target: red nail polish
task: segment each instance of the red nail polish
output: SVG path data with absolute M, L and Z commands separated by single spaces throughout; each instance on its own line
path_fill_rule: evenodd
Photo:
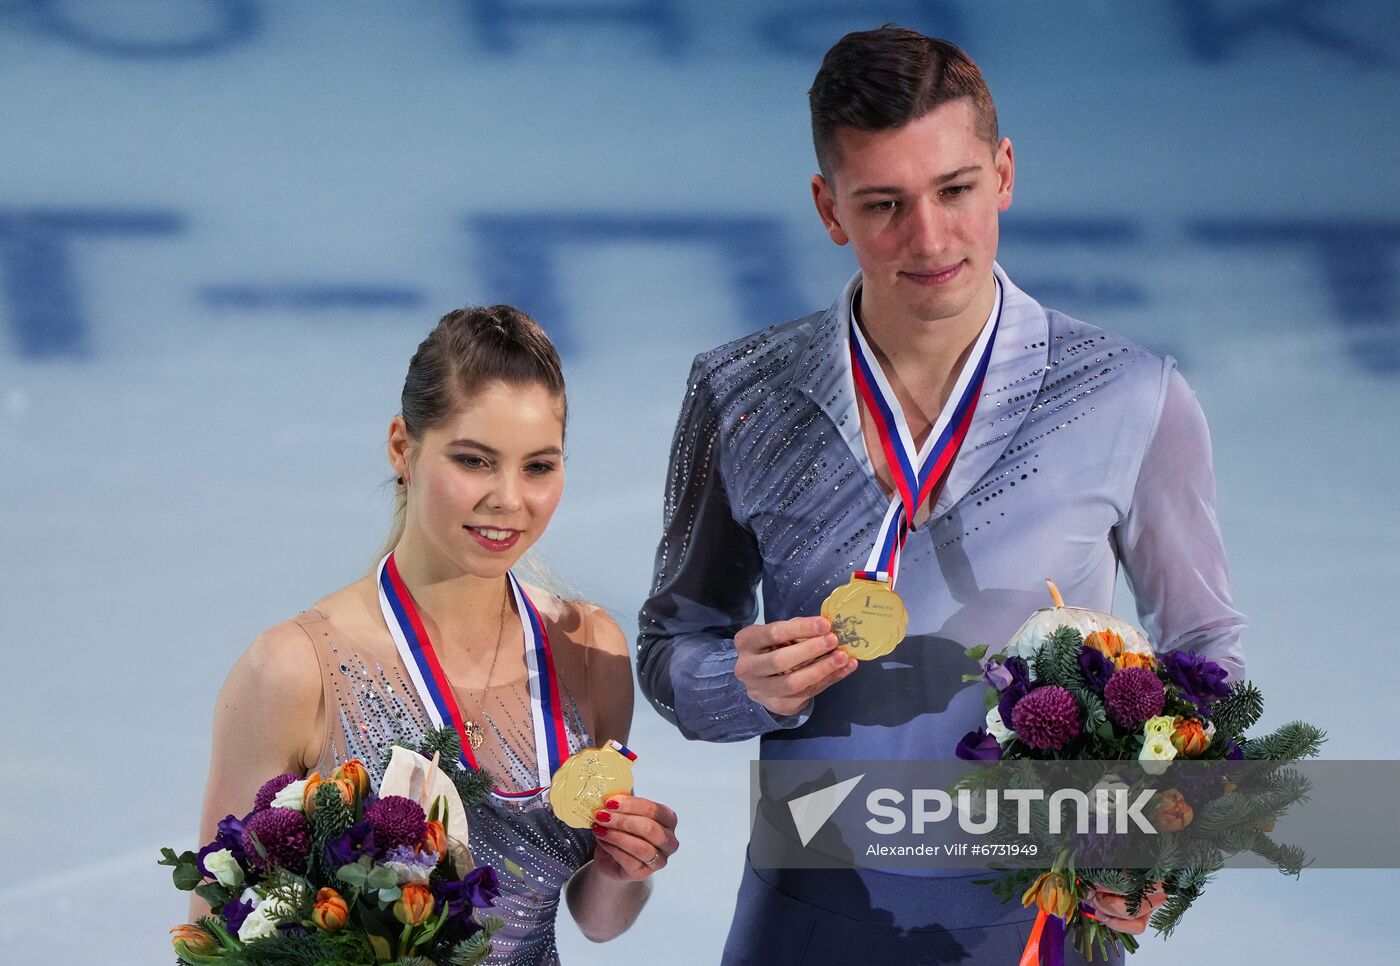
M 596 821 L 605 823 L 611 821 L 611 814 L 605 811 L 598 811 L 595 816 Z
M 607 830 L 601 826 L 595 825 L 593 828 L 593 830 L 597 836 L 606 836 Z
M 605 804 L 605 808 L 614 810 L 618 809 L 620 806 L 618 801 L 614 799 L 609 799 Z

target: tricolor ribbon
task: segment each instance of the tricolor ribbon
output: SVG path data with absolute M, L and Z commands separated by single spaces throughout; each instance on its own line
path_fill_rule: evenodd
M 622 755 L 630 761 L 637 761 L 637 755 L 624 745 L 615 740 L 609 740 L 605 746 Z
M 458 704 L 416 606 L 399 573 L 391 552 L 378 565 L 378 584 L 381 612 L 424 708 L 437 727 L 453 726 L 461 740 L 463 766 L 473 770 L 479 768 L 466 735 L 464 723 Z M 501 799 L 528 799 L 547 789 L 552 775 L 568 754 L 568 741 L 564 724 L 562 695 L 547 632 L 538 612 L 514 574 L 507 574 L 524 635 L 526 663 L 537 758 L 538 787 L 513 793 L 496 788 L 492 793 Z
M 850 323 L 850 345 L 855 388 L 870 414 L 895 485 L 895 492 L 865 567 L 853 575 L 857 579 L 888 580 L 893 588 L 897 575 L 899 556 L 917 511 L 949 469 L 968 432 L 988 367 L 1001 314 L 1003 295 L 1001 283 L 997 279 L 995 305 L 955 383 L 948 402 L 935 420 L 922 449 L 917 450 L 896 396 L 852 312 Z

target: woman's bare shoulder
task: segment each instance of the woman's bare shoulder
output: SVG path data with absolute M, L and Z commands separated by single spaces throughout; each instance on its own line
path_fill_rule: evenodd
M 325 597 L 309 610 L 266 629 L 252 641 L 230 674 L 230 681 L 240 678 L 261 689 L 268 689 L 280 698 L 309 697 L 320 691 L 321 681 L 320 659 L 313 642 L 320 624 L 329 623 L 340 633 L 353 633 L 358 626 L 366 623 L 363 581 L 358 581 Z

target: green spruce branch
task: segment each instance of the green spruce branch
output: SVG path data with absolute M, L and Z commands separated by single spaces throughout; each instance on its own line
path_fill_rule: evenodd
M 1211 717 L 1217 727 L 1217 733 L 1229 738 L 1238 739 L 1245 731 L 1256 723 L 1263 712 L 1263 694 L 1251 682 L 1245 681 L 1233 685 L 1226 696 L 1216 703 L 1211 710 Z

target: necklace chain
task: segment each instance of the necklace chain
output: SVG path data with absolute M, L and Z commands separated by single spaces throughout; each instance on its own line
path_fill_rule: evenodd
M 485 739 L 485 728 L 474 718 L 485 717 L 484 702 L 492 681 L 502 647 L 507 606 L 509 594 L 507 588 L 507 593 L 503 593 L 497 641 L 488 672 L 480 693 L 475 702 L 475 712 L 473 718 L 464 720 L 465 737 L 473 751 L 480 748 Z

